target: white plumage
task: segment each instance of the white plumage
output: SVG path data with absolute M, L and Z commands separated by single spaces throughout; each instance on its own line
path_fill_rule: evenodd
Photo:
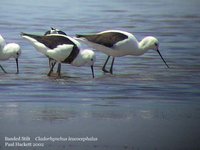
M 30 34 L 22 33 L 22 37 L 27 40 L 40 52 L 48 57 L 53 59 L 60 63 L 67 63 L 77 67 L 85 65 L 87 65 L 91 66 L 92 74 L 94 78 L 94 74 L 93 67 L 95 60 L 95 54 L 92 50 L 84 49 L 80 49 L 81 45 L 78 41 L 68 36 L 59 34 L 51 34 L 44 36 L 34 35 Z M 52 71 L 54 66 L 52 66 L 48 74 L 49 75 L 50 75 Z M 60 71 L 59 69 L 58 74 L 60 77 Z
M 69 45 L 65 44 L 64 45 L 60 45 L 52 50 L 52 49 L 47 50 L 46 55 L 51 58 L 52 58 L 58 62 L 60 63 L 66 59 L 66 57 L 68 57 L 73 49 L 73 45 Z M 67 49 L 69 50 L 66 50 Z
M 11 43 L 7 44 L 6 43 L 3 37 L 0 34 L 0 60 L 7 60 L 11 58 L 15 58 L 17 67 L 17 73 L 19 73 L 18 59 L 21 53 L 21 50 L 19 45 L 15 43 Z M 7 73 L 1 65 L 0 66 L 0 68 L 5 72 L 3 73 Z
M 65 32 L 60 30 L 56 28 L 51 27 L 51 29 L 47 31 L 46 31 L 44 35 L 54 34 L 58 34 L 67 35 Z M 51 70 L 52 66 L 53 66 L 54 69 L 55 64 L 56 66 L 56 61 L 50 58 L 49 59 L 49 66 Z M 58 74 L 61 69 L 61 63 L 58 63 L 58 64 L 57 72 Z M 52 70 L 53 73 L 53 69 Z
M 158 40 L 154 37 L 150 36 L 144 38 L 142 41 L 138 42 L 134 35 L 128 32 L 123 31 L 119 30 L 108 30 L 106 31 L 100 32 L 95 34 L 85 35 L 77 35 L 77 40 L 81 41 L 102 52 L 108 55 L 108 57 L 106 61 L 103 66 L 102 70 L 105 72 L 113 73 L 113 66 L 115 57 L 119 57 L 127 55 L 133 55 L 138 56 L 143 54 L 149 50 L 156 50 L 159 54 L 161 58 L 164 62 L 168 68 L 170 68 L 169 67 L 163 58 L 159 50 L 159 44 Z M 110 71 L 106 71 L 105 67 L 111 55 L 113 57 L 110 69 Z

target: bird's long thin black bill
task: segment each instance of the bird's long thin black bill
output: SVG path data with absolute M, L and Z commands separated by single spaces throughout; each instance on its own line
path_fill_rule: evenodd
M 165 64 L 168 68 L 169 68 L 169 67 L 164 59 L 161 54 L 159 50 L 157 50 L 158 53 Z
M 91 67 L 92 73 L 93 79 L 94 77 L 94 72 L 93 65 Z
M 16 58 L 17 71 L 16 73 L 19 74 L 19 67 L 18 62 L 18 58 Z

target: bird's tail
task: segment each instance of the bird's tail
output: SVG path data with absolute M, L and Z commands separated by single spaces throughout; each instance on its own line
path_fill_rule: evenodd
M 84 37 L 84 35 L 78 34 L 76 34 L 76 37 L 79 38 Z
M 23 36 L 28 36 L 28 34 L 23 32 L 22 31 L 20 35 Z
M 36 39 L 40 37 L 39 35 L 30 34 L 22 32 L 21 33 L 20 35 L 23 37 L 26 36 L 33 38 L 37 38 Z

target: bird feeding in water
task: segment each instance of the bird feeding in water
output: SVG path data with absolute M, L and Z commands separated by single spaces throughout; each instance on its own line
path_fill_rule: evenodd
M 17 67 L 17 72 L 16 72 L 18 75 L 19 71 L 18 59 L 21 53 L 21 49 L 19 45 L 15 43 L 11 43 L 7 44 L 6 43 L 3 37 L 0 34 L 0 60 L 7 60 L 11 58 L 15 58 Z M 4 71 L 2 72 L 7 73 L 4 68 L 0 65 L 0 68 Z
M 124 31 L 118 30 L 108 30 L 99 33 L 87 35 L 83 35 L 77 34 L 76 37 L 78 38 L 77 40 L 81 41 L 89 45 L 93 48 L 98 50 L 108 55 L 107 59 L 104 64 L 102 68 L 104 72 L 113 74 L 113 68 L 115 57 L 119 57 L 127 55 L 133 55 L 138 56 L 143 54 L 149 50 L 153 50 L 157 51 L 163 61 L 168 68 L 170 68 L 169 67 L 159 51 L 159 40 L 152 36 L 148 36 L 144 38 L 139 42 L 138 41 L 133 34 Z M 106 70 L 106 66 L 110 57 L 111 55 L 113 58 L 111 64 L 110 70 L 108 71 Z
M 76 40 L 68 36 L 59 34 L 51 34 L 44 36 L 35 35 L 23 33 L 21 33 L 21 36 L 25 39 L 29 41 L 37 50 L 48 57 L 53 59 L 57 61 L 59 63 L 64 63 L 71 64 L 71 65 L 79 67 L 85 65 L 89 65 L 91 68 L 93 79 L 94 77 L 94 71 L 93 67 L 95 60 L 95 54 L 92 50 L 88 49 L 81 49 L 81 44 Z M 54 66 L 52 66 L 48 74 L 50 76 Z M 60 69 L 58 72 L 58 76 L 60 77 Z
M 68 36 L 67 35 L 65 32 L 60 30 L 56 28 L 51 27 L 51 29 L 47 31 L 46 31 L 44 35 L 55 34 L 60 34 Z M 49 65 L 50 69 L 51 69 L 52 65 L 54 69 L 55 64 L 56 66 L 56 61 L 54 59 L 50 58 L 49 59 Z M 61 71 L 61 63 L 58 64 L 57 73 L 59 72 L 60 69 Z M 52 70 L 53 73 L 53 69 Z

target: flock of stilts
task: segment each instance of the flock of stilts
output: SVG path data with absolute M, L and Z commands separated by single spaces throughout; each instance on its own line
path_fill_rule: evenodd
M 108 56 L 102 68 L 103 72 L 113 74 L 113 68 L 115 57 L 119 57 L 127 55 L 133 55 L 138 56 L 143 54 L 149 50 L 153 50 L 157 51 L 161 58 L 168 68 L 169 67 L 159 51 L 159 41 L 155 37 L 149 36 L 146 37 L 139 42 L 133 34 L 124 31 L 118 30 L 109 30 L 93 34 L 83 35 L 79 35 L 77 34 L 75 38 L 70 37 L 64 32 L 54 28 L 50 28 L 52 29 L 48 31 L 43 35 L 36 35 L 24 33 L 21 33 L 21 36 L 28 41 L 35 47 L 35 49 L 49 58 L 49 64 L 50 70 L 47 76 L 50 76 L 53 71 L 55 64 L 58 63 L 58 67 L 57 71 L 59 78 L 61 75 L 61 63 L 65 63 L 73 65 L 78 67 L 86 65 L 91 67 L 92 75 L 94 79 L 94 71 L 93 67 L 96 59 L 95 53 L 92 49 L 98 50 L 108 55 Z M 19 73 L 18 59 L 21 53 L 21 50 L 19 45 L 15 43 L 6 44 L 4 39 L 0 34 L 0 60 L 6 60 L 10 58 L 15 58 L 17 67 L 17 73 Z M 111 56 L 112 58 L 112 62 L 109 70 L 106 69 L 106 66 Z M 4 73 L 7 73 L 4 68 L 0 64 L 0 67 Z M 87 45 L 90 49 L 84 47 L 81 45 Z

